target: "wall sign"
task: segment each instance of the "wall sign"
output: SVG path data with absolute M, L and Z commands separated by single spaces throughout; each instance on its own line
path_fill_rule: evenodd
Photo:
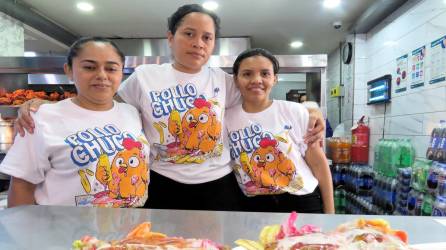
M 396 67 L 397 65 L 396 71 L 396 75 L 393 88 L 395 91 L 395 93 L 400 93 L 406 91 L 407 89 L 408 70 L 408 54 L 406 54 L 396 59 Z
M 433 84 L 438 83 L 446 80 L 446 36 L 445 36 L 441 38 L 436 40 L 431 43 L 431 57 L 430 55 L 431 61 L 431 66 L 430 64 L 431 72 L 431 79 L 428 83 Z
M 411 67 L 411 89 L 412 89 L 424 86 L 425 69 L 425 64 L 426 46 L 423 46 L 413 51 L 412 50 Z

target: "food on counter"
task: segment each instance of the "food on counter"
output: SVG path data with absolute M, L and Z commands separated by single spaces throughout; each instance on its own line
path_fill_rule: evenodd
M 403 231 L 392 229 L 387 221 L 380 219 L 367 220 L 363 219 L 359 219 L 353 222 L 349 222 L 338 226 L 334 231 L 325 233 L 320 231 L 318 227 L 311 225 L 305 225 L 299 229 L 294 226 L 294 223 L 297 218 L 297 214 L 293 212 L 285 223 L 281 225 L 274 225 L 264 227 L 259 236 L 259 241 L 254 241 L 242 239 L 235 242 L 239 246 L 248 250 L 285 250 L 289 249 L 296 250 L 310 250 L 314 249 L 321 250 L 357 250 L 380 249 L 405 250 L 413 249 L 407 245 L 407 234 Z
M 259 241 L 240 239 L 235 242 L 241 249 L 252 250 L 382 250 L 414 250 L 407 245 L 407 235 L 404 231 L 392 229 L 387 221 L 380 219 L 373 219 L 371 220 L 361 219 L 339 225 L 336 229 L 330 232 L 321 232 L 320 228 L 313 225 L 305 225 L 298 229 L 294 224 L 297 218 L 297 213 L 293 212 L 284 224 L 280 225 L 272 225 L 264 227 L 259 234 Z M 85 236 L 81 239 L 73 242 L 72 250 L 107 250 L 118 249 L 122 250 L 129 249 L 200 249 L 207 250 L 230 249 L 206 239 L 186 239 L 179 237 L 169 237 L 164 234 L 151 231 L 151 225 L 148 221 L 134 228 L 124 239 L 111 241 L 103 241 L 91 236 Z
M 53 101 L 57 101 L 76 96 L 76 94 L 71 92 L 66 91 L 62 94 L 57 92 L 53 92 L 49 94 L 43 91 L 39 91 L 20 89 L 16 90 L 11 93 L 7 92 L 3 89 L 0 93 L 0 105 L 20 105 L 29 100 L 36 98 Z
M 196 249 L 211 250 L 228 249 L 207 239 L 186 239 L 179 237 L 170 237 L 160 233 L 151 231 L 151 223 L 146 222 L 136 226 L 123 240 L 103 241 L 91 236 L 85 236 L 81 239 L 73 242 L 72 249 L 77 250 L 110 250 L 117 249 L 122 250 L 145 249 L 150 249 L 154 250 L 159 249 L 169 249 L 173 250 L 178 249 Z

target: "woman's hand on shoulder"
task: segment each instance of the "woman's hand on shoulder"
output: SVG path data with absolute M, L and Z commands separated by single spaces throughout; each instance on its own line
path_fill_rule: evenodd
M 25 134 L 25 131 L 30 133 L 33 134 L 35 126 L 33 118 L 31 116 L 31 112 L 36 113 L 39 108 L 42 104 L 47 103 L 47 101 L 41 99 L 35 98 L 34 99 L 27 101 L 21 105 L 18 111 L 18 116 L 14 124 L 14 128 L 16 133 L 19 133 L 22 138 Z
M 325 121 L 322 113 L 320 109 L 314 108 L 308 108 L 309 114 L 309 120 L 308 129 L 307 133 L 304 138 L 305 142 L 306 143 L 310 146 L 316 143 L 321 143 L 324 137 L 325 133 Z

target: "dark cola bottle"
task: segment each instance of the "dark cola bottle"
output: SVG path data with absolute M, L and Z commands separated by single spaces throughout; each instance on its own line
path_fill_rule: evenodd
M 436 161 L 444 163 L 445 161 L 446 163 L 446 127 L 443 127 L 441 133 L 440 137 L 440 141 L 438 144 L 434 153 L 434 157 L 432 158 Z
M 441 142 L 442 137 L 444 130 L 446 121 L 442 120 L 441 119 L 439 126 L 434 128 L 432 131 L 430 141 L 430 143 L 426 153 L 426 158 L 430 160 L 432 160 L 437 157 L 436 152 Z

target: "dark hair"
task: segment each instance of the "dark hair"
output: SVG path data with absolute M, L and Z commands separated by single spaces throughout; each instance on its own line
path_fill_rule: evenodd
M 189 4 L 179 7 L 168 19 L 168 31 L 169 31 L 174 35 L 182 22 L 185 16 L 191 13 L 196 12 L 206 14 L 212 18 L 214 23 L 215 31 L 215 36 L 218 37 L 220 33 L 220 19 L 216 14 L 212 12 L 207 10 L 200 5 L 196 4 Z
M 257 56 L 262 56 L 270 60 L 273 66 L 274 75 L 275 74 L 277 74 L 279 70 L 279 63 L 272 53 L 265 49 L 261 48 L 251 48 L 253 49 L 248 49 L 239 54 L 235 61 L 233 65 L 233 76 L 237 76 L 241 62 L 245 59 L 250 57 Z
M 123 53 L 118 47 L 115 43 L 108 39 L 100 37 L 82 37 L 73 43 L 70 48 L 67 57 L 67 64 L 71 69 L 72 65 L 73 58 L 77 57 L 80 52 L 83 48 L 83 45 L 89 42 L 97 42 L 109 44 L 115 49 L 115 51 L 119 56 L 124 66 L 125 61 L 125 57 Z

